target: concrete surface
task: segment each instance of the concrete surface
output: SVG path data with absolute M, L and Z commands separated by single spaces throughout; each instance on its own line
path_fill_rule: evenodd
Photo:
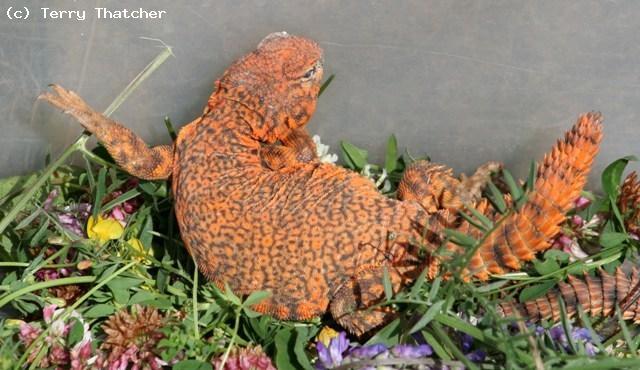
M 159 38 L 174 48 L 174 55 L 113 115 L 152 144 L 169 141 L 162 119 L 167 114 L 180 126 L 200 113 L 214 81 L 231 61 L 251 50 L 269 32 L 284 30 L 316 39 L 324 47 L 327 72 L 337 76 L 323 97 L 309 128 L 337 151 L 339 139 L 347 139 L 370 150 L 373 160 L 381 160 L 387 136 L 395 132 L 401 145 L 416 154 L 424 152 L 460 171 L 469 171 L 486 160 L 501 160 L 523 175 L 530 160 L 544 153 L 582 111 L 601 110 L 606 117 L 606 135 L 597 170 L 620 156 L 640 153 L 640 1 L 362 1 L 273 1 L 172 1 L 40 0 L 34 1 L 0 0 L 0 176 L 24 173 L 42 167 L 47 151 L 57 154 L 82 131 L 76 123 L 42 104 L 35 103 L 35 98 L 51 81 L 76 90 L 96 108 L 103 109 L 158 51 L 157 44 L 139 37 Z M 164 11 L 162 19 L 96 19 L 94 8 Z M 56 10 L 87 10 L 86 19 L 45 19 L 41 6 Z M 7 10 L 17 11 L 26 5 L 30 11 L 29 19 L 7 19 Z

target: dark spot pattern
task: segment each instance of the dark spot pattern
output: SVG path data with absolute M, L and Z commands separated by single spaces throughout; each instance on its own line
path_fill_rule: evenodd
M 474 206 L 496 222 L 499 217 L 480 196 L 482 188 L 499 165 L 492 162 L 482 167 L 469 178 L 456 179 L 451 168 L 423 161 L 412 164 L 405 173 L 398 191 L 399 201 L 380 194 L 370 180 L 340 167 L 318 162 L 313 142 L 303 128 L 314 113 L 322 75 L 322 53 L 315 41 L 281 33 L 268 36 L 256 50 L 234 63 L 217 82 L 202 115 L 181 129 L 174 147 L 164 146 L 149 148 L 132 131 L 94 111 L 74 93 L 54 85 L 54 94 L 46 94 L 41 97 L 75 117 L 85 128 L 95 134 L 124 169 L 134 176 L 149 179 L 172 178 L 175 211 L 184 243 L 196 261 L 201 272 L 221 287 L 226 284 L 243 296 L 257 290 L 269 290 L 273 295 L 253 308 L 281 319 L 309 319 L 330 310 L 337 321 L 351 332 L 360 335 L 390 319 L 395 314 L 387 309 L 368 309 L 384 298 L 383 277 L 386 270 L 395 292 L 409 284 L 427 266 L 430 278 L 438 274 L 443 260 L 464 252 L 459 246 L 447 242 L 445 258 L 434 254 L 443 242 L 444 228 L 454 228 L 478 238 L 480 233 L 457 215 L 464 205 Z M 571 203 L 579 194 L 601 139 L 600 115 L 583 115 L 562 142 L 558 142 L 539 167 L 535 190 L 520 212 L 512 214 L 489 236 L 471 260 L 464 277 L 488 278 L 490 274 L 518 268 L 520 261 L 530 261 L 536 252 L 546 249 Z

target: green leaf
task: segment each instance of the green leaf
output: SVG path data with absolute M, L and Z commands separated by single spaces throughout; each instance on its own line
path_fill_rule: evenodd
M 619 324 L 627 345 L 631 353 L 637 353 L 637 346 L 634 340 L 632 340 L 632 337 L 628 327 L 626 324 L 619 306 L 616 304 L 616 315 L 618 320 L 618 324 Z
M 113 305 L 109 304 L 98 304 L 94 305 L 86 311 L 83 316 L 90 319 L 108 316 L 114 313 L 115 309 Z
M 102 209 L 103 212 L 106 212 L 118 205 L 136 197 L 136 196 L 141 195 L 139 191 L 135 189 L 131 189 L 104 205 Z
M 427 298 L 429 302 L 432 302 L 435 298 L 439 290 L 442 280 L 441 276 L 438 276 L 433 280 L 432 285 Z M 429 267 L 425 268 L 428 269 L 428 268 Z
M 387 146 L 385 160 L 385 169 L 389 174 L 395 170 L 397 166 L 398 153 L 397 142 L 396 136 L 392 134 L 389 138 L 387 142 Z
M 628 239 L 628 235 L 624 233 L 614 232 L 605 232 L 601 234 L 599 242 L 604 248 L 608 248 L 616 246 L 621 244 Z
M 383 284 L 385 296 L 386 300 L 388 301 L 392 298 L 393 294 L 392 284 L 387 266 L 385 264 L 383 271 Z
M 28 216 L 23 219 L 18 223 L 14 229 L 15 230 L 19 230 L 23 229 L 31 224 L 42 212 L 40 209 L 36 209 L 35 211 Z
M 156 294 L 153 293 L 148 291 L 143 290 L 136 292 L 129 300 L 128 305 L 131 305 L 143 302 L 152 300 L 156 298 Z
M 380 343 L 385 345 L 389 347 L 393 346 L 399 343 L 401 334 L 401 324 L 399 319 L 395 319 L 380 330 L 364 344 L 368 344 L 366 345 Z
M 31 239 L 29 243 L 30 247 L 36 246 L 45 236 L 48 230 L 48 229 L 50 222 L 49 218 L 45 218 L 44 221 L 38 230 L 35 234 Z
M 457 317 L 445 314 L 437 313 L 434 319 L 441 324 L 465 333 L 468 334 L 474 338 L 489 344 L 489 338 L 483 334 L 482 330 L 461 319 Z
M 166 289 L 168 293 L 178 297 L 186 298 L 188 296 L 184 293 L 184 289 L 180 288 L 175 287 L 177 286 L 171 285 L 167 285 Z M 239 298 L 238 301 L 239 303 Z
M 534 190 L 535 181 L 536 175 L 536 168 L 537 166 L 535 161 L 532 161 L 530 165 L 529 172 L 526 183 L 526 191 L 529 192 Z
M 440 358 L 446 361 L 451 361 L 451 357 L 441 343 L 430 331 L 424 330 L 422 333 L 426 341 L 433 349 L 436 355 Z
M 409 331 L 409 334 L 412 334 L 422 329 L 438 314 L 445 302 L 445 300 L 441 300 L 434 303 L 418 321 L 413 325 Z
M 589 317 L 584 311 L 581 305 L 577 305 L 578 315 L 579 319 L 580 319 L 582 324 L 589 330 L 592 340 L 596 345 L 601 352 L 605 352 L 605 349 L 601 342 L 600 337 L 594 330 L 592 326 L 591 321 Z
M 509 280 L 501 280 L 486 284 L 479 285 L 474 287 L 474 290 L 479 293 L 484 293 L 499 289 L 503 287 L 505 285 L 509 283 Z
M 213 366 L 209 363 L 197 360 L 182 360 L 171 367 L 175 370 L 213 370 Z
M 454 243 L 464 247 L 471 248 L 475 246 L 477 242 L 477 240 L 467 235 L 456 230 L 450 229 L 445 229 L 445 233 L 450 239 Z
M 112 289 L 111 289 L 113 296 L 115 302 L 121 305 L 124 305 L 129 301 L 130 297 L 130 293 L 128 290 Z
M 503 177 L 506 183 L 509 188 L 509 191 L 512 196 L 512 199 L 515 201 L 519 200 L 523 195 L 523 191 L 521 187 L 517 184 L 512 175 L 507 169 L 503 169 Z
M 501 213 L 506 213 L 507 207 L 502 194 L 495 184 L 491 180 L 488 183 L 488 188 L 491 194 L 488 198 L 496 209 Z
M 70 347 L 81 341 L 83 338 L 84 333 L 84 329 L 83 324 L 79 320 L 74 318 L 68 335 L 67 340 L 69 347 Z
M 308 341 L 309 331 L 310 330 L 306 327 L 297 326 L 296 329 L 296 339 L 295 344 L 293 349 L 298 363 L 303 368 L 308 370 L 312 370 L 313 368 L 309 360 L 305 351 L 305 348 Z
M 486 230 L 491 230 L 494 226 L 493 222 L 487 217 L 481 213 L 476 209 L 474 207 L 466 206 L 465 207 L 466 209 L 472 213 L 474 217 L 478 219 L 483 225 Z
M 237 306 L 241 306 L 243 304 L 242 303 L 239 297 L 233 293 L 233 292 L 227 283 L 225 283 L 225 298 L 231 302 L 233 304 Z
M 318 97 L 320 97 L 325 90 L 330 84 L 333 80 L 335 76 L 335 74 L 331 74 L 321 86 L 318 93 Z
M 483 232 L 488 232 L 489 230 L 484 225 L 484 224 L 478 221 L 471 216 L 467 214 L 464 212 L 459 212 L 458 214 L 463 218 L 470 224 Z
M 614 204 L 617 199 L 622 178 L 623 172 L 629 161 L 637 161 L 637 158 L 634 156 L 627 156 L 616 160 L 613 162 L 603 171 L 602 176 L 602 187 L 605 192 Z
M 23 176 L 16 176 L 5 178 L 0 180 L 0 205 L 2 205 L 14 196 L 20 193 L 20 191 L 30 185 L 37 177 L 36 173 L 31 175 Z
M 105 194 L 106 190 L 106 178 L 107 170 L 104 166 L 99 170 L 97 186 L 95 198 L 92 215 L 94 220 L 97 220 L 99 215 L 101 211 L 102 200 Z
M 147 216 L 144 221 L 143 227 L 140 233 L 139 238 L 140 241 L 143 246 L 151 246 L 153 241 L 153 219 L 151 216 Z M 140 214 L 140 211 L 137 212 Z
M 545 294 L 552 288 L 556 285 L 556 281 L 549 281 L 541 283 L 534 285 L 528 286 L 522 290 L 519 296 L 519 300 L 522 304 L 527 301 L 541 297 Z
M 293 349 L 295 346 L 295 337 L 293 332 L 290 328 L 286 328 L 277 332 L 274 338 L 276 352 L 275 359 L 276 367 L 281 370 L 292 370 L 299 369 L 301 366 L 297 366 L 296 355 Z
M 167 116 L 165 116 L 164 121 L 166 127 L 169 135 L 172 141 L 175 141 L 177 137 L 177 135 L 174 127 L 172 123 L 170 118 Z
M 357 170 L 361 170 L 367 163 L 367 158 L 368 154 L 366 150 L 357 147 L 349 142 L 345 141 L 341 141 L 341 146 L 343 153 L 343 158 L 347 167 L 351 169 Z
M 548 251 L 544 253 L 544 258 L 547 259 L 554 259 L 559 262 L 561 263 L 565 263 L 569 262 L 571 256 L 567 253 L 557 249 L 549 249 Z
M 243 303 L 242 306 L 247 308 L 260 302 L 266 299 L 272 295 L 272 293 L 268 291 L 255 291 L 249 295 Z
M 142 279 L 123 277 L 116 277 L 107 284 L 108 287 L 115 290 L 127 290 L 133 287 L 135 287 L 143 283 Z
M 158 269 L 158 271 L 156 277 L 156 286 L 158 290 L 162 293 L 164 293 L 166 289 L 169 279 L 169 275 L 167 271 L 163 269 Z
M 416 298 L 418 295 L 421 287 L 425 281 L 426 279 L 426 275 L 428 272 L 428 267 L 425 267 L 420 274 L 413 284 L 413 285 L 410 291 L 410 296 Z
M 145 304 L 156 308 L 164 310 L 168 310 L 174 308 L 173 303 L 172 305 L 171 300 L 165 297 L 160 297 L 153 300 L 144 302 Z
M 537 272 L 541 275 L 548 275 L 558 271 L 560 269 L 560 265 L 555 260 L 551 258 L 548 258 L 543 261 L 535 260 L 534 261 L 534 266 Z

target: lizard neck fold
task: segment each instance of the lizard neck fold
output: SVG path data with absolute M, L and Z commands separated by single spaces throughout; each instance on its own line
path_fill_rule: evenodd
M 236 117 L 243 119 L 246 124 L 251 130 L 251 136 L 258 141 L 271 144 L 285 136 L 288 131 L 301 125 L 290 119 L 290 113 L 285 104 L 277 100 L 265 98 L 267 93 L 257 88 L 251 88 L 241 85 L 228 84 L 218 81 L 216 91 L 209 97 L 208 106 L 211 110 L 222 109 L 229 107 L 233 107 L 236 111 Z
M 209 133 L 215 132 L 213 139 L 216 143 L 209 143 L 220 149 L 233 152 L 245 152 L 247 149 L 253 151 L 261 146 L 260 138 L 255 136 L 253 128 L 256 124 L 264 120 L 262 114 L 241 101 L 221 94 L 214 94 L 209 100 L 208 107 L 208 111 L 205 115 L 203 122 L 204 129 Z M 207 135 L 208 138 L 213 135 Z

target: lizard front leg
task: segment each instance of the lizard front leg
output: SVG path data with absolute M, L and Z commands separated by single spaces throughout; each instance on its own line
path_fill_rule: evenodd
M 385 296 L 383 280 L 384 269 L 387 268 L 393 292 L 397 293 L 403 284 L 403 279 L 401 275 L 394 267 L 387 265 L 378 266 L 377 265 L 363 266 L 358 274 L 346 282 L 340 288 L 332 299 L 330 305 L 330 311 L 333 318 L 343 327 L 355 335 L 359 336 L 379 326 L 388 322 L 397 316 L 397 312 L 388 307 L 370 307 L 384 301 Z
M 96 136 L 98 140 L 104 145 L 117 164 L 130 174 L 138 178 L 151 180 L 168 178 L 171 174 L 173 161 L 173 146 L 163 145 L 150 148 L 136 135 L 132 131 L 92 109 L 87 103 L 74 92 L 65 89 L 58 85 L 52 85 L 53 93 L 40 94 L 39 99 L 44 100 L 72 116 L 87 130 Z
M 318 160 L 316 152 L 316 146 L 312 139 L 304 128 L 298 128 L 290 131 L 285 137 L 281 138 L 281 145 L 275 144 L 264 145 L 261 149 L 261 158 L 264 164 L 269 168 L 273 170 L 277 170 L 291 166 L 300 163 L 310 163 Z

